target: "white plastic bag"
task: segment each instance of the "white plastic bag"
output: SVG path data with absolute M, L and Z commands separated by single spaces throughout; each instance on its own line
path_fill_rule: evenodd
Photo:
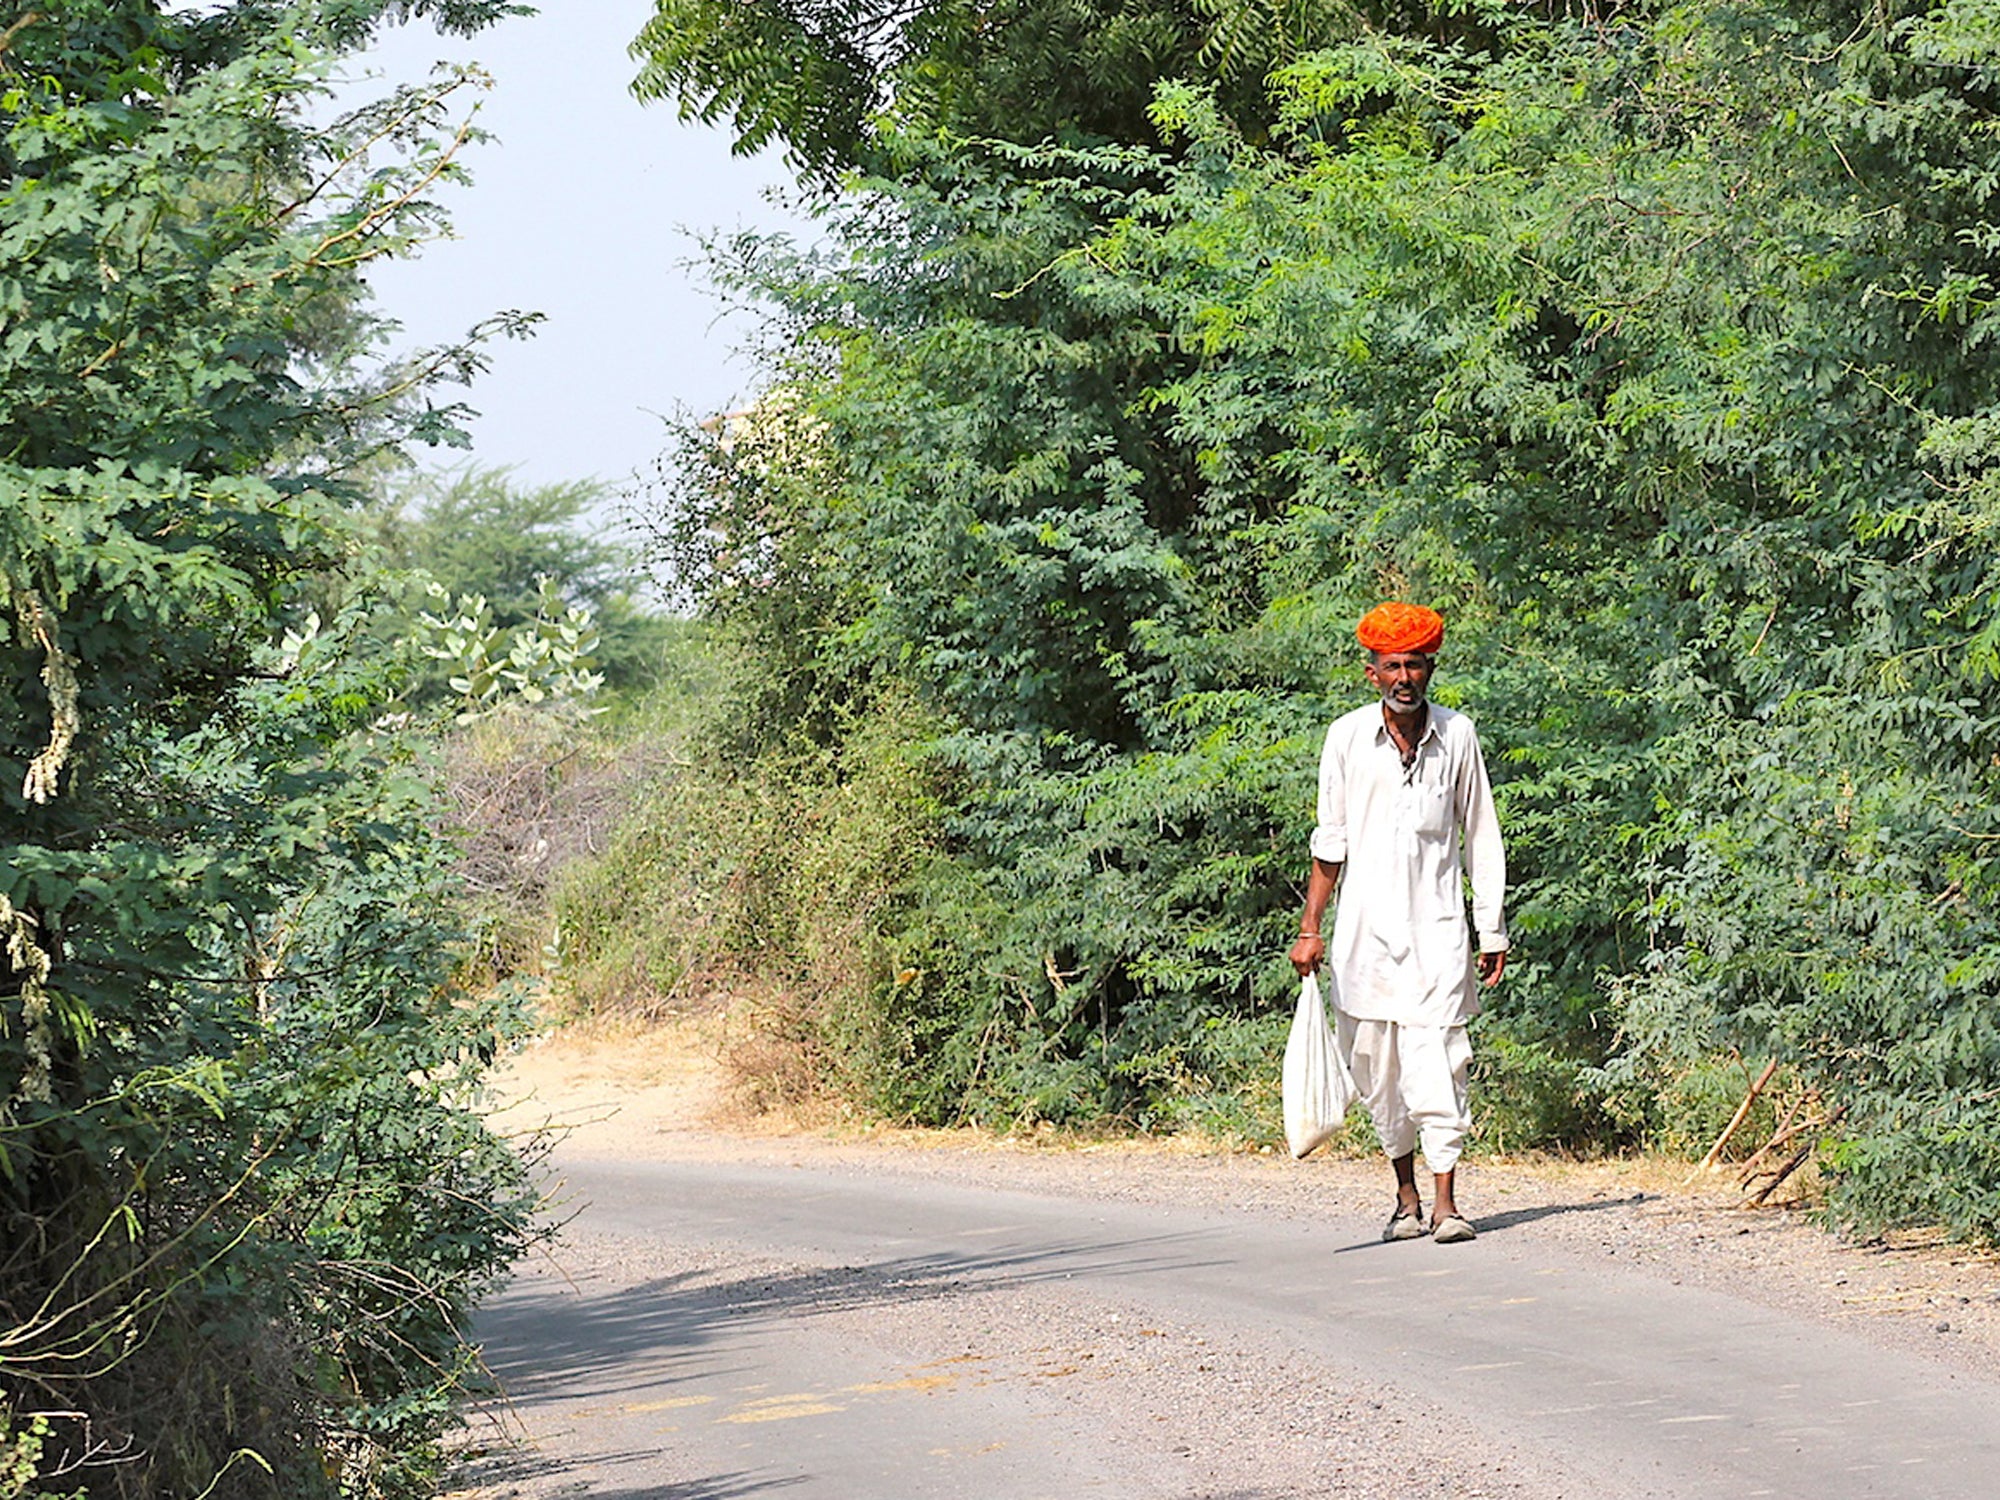
M 1282 1079 L 1284 1119 L 1288 1146 L 1294 1158 L 1302 1158 L 1331 1138 L 1341 1128 L 1356 1091 L 1329 1027 L 1316 978 L 1310 974 L 1304 977 L 1284 1057 Z

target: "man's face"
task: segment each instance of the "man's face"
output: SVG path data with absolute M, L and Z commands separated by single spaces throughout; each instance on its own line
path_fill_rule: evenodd
M 1426 702 L 1428 685 L 1434 666 L 1433 658 L 1416 652 L 1373 655 L 1364 668 L 1368 680 L 1381 695 L 1389 710 L 1399 716 L 1417 713 Z

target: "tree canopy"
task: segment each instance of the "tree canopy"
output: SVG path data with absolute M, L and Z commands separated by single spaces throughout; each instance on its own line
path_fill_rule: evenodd
M 1209 79 L 1241 125 L 1254 130 L 1263 116 L 1262 74 L 1307 49 L 1347 37 L 1368 18 L 1360 11 L 1306 4 L 1267 5 L 1258 0 L 1150 0 L 1146 5 L 1089 0 L 1005 0 L 994 6 L 958 0 L 661 0 L 632 48 L 641 65 L 634 87 L 640 98 L 677 100 L 683 117 L 731 127 L 743 152 L 779 144 L 808 175 L 829 181 L 850 170 L 893 165 L 904 137 L 939 132 L 1032 144 L 1151 140 L 1147 111 L 1156 82 L 1195 74 Z
M 172 15 L 143 0 L 98 0 L 16 15 L 0 43 L 0 998 L 0 1446 L 8 1474 L 105 1494 L 379 1495 L 421 1492 L 454 1397 L 473 1367 L 461 1322 L 472 1297 L 526 1242 L 532 1201 L 521 1162 L 472 1109 L 471 1088 L 510 1026 L 511 1000 L 465 994 L 455 982 L 451 855 L 420 744 L 384 716 L 398 684 L 395 663 L 372 650 L 368 595 L 323 618 L 309 606 L 355 549 L 347 514 L 358 465 L 388 447 L 451 437 L 455 407 L 432 391 L 478 356 L 441 350 L 395 370 L 375 364 L 360 267 L 437 232 L 430 186 L 456 171 L 466 79 L 444 77 L 316 125 L 329 56 L 393 18 L 470 28 L 515 8 L 485 0 L 228 5 Z
M 836 746 L 869 694 L 906 684 L 938 715 L 923 752 L 947 797 L 936 852 L 913 857 L 877 981 L 838 1003 L 876 1015 L 888 1106 L 934 1117 L 1102 1114 L 1166 1121 L 1268 1058 L 1321 725 L 1353 694 L 1351 620 L 1380 596 L 1421 596 L 1451 619 L 1438 696 L 1477 714 L 1504 802 L 1520 957 L 1481 1036 L 1493 1124 L 1516 1140 L 1684 1140 L 1718 1125 L 1762 1058 L 1777 1057 L 1821 1104 L 1836 1211 L 1854 1223 L 1941 1222 L 1968 1236 L 2000 1234 L 1995 975 L 1993 527 L 1996 53 L 1982 7 L 1703 2 L 1608 11 L 1496 5 L 1352 14 L 1282 53 L 1254 110 L 1220 52 L 1185 49 L 1150 74 L 1145 128 L 1034 113 L 1058 88 L 989 95 L 1023 127 L 987 129 L 919 106 L 932 10 L 872 60 L 861 168 L 827 204 L 830 247 L 807 254 L 747 241 L 724 269 L 790 333 L 763 427 L 722 443 L 662 518 L 678 574 L 755 644 L 773 745 L 807 731 Z M 784 133 L 784 96 L 724 98 L 672 58 L 654 84 Z M 1025 31 L 989 40 L 1032 55 Z

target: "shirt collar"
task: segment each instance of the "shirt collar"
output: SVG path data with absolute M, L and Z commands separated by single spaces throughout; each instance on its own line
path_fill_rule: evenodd
M 1435 703 L 1429 703 L 1424 728 L 1417 742 L 1419 746 L 1437 736 L 1440 710 Z M 1378 743 L 1390 739 L 1387 717 L 1382 713 L 1378 702 L 1378 712 L 1374 723 L 1375 736 Z

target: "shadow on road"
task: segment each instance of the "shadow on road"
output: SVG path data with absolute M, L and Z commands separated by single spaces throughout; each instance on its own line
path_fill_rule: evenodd
M 1196 1272 L 1219 1263 L 1195 1250 L 1212 1236 L 1201 1232 L 980 1252 L 934 1252 L 865 1264 L 749 1272 L 725 1265 L 629 1281 L 615 1274 L 590 1274 L 574 1280 L 554 1268 L 525 1275 L 483 1307 L 476 1322 L 485 1363 L 505 1394 L 486 1403 L 487 1415 L 511 1446 L 469 1467 L 478 1492 L 549 1500 L 573 1495 L 602 1500 L 736 1500 L 779 1493 L 805 1481 L 799 1474 L 744 1470 L 649 1485 L 660 1452 L 632 1448 L 628 1436 L 582 1460 L 545 1458 L 530 1446 L 534 1439 L 626 1420 L 676 1422 L 684 1409 L 708 1404 L 697 1383 L 757 1378 L 747 1356 L 742 1367 L 718 1363 L 718 1345 L 753 1350 L 764 1336 L 779 1337 L 785 1325 L 821 1316 L 1026 1287 L 1089 1273 Z
M 589 1496 L 593 1500 L 746 1500 L 750 1497 L 776 1494 L 808 1482 L 807 1476 L 759 1474 L 751 1471 L 739 1471 L 652 1485 L 607 1489 L 587 1478 L 563 1478 L 573 1473 L 573 1463 L 536 1454 L 515 1452 L 506 1457 L 469 1464 L 451 1477 L 462 1493 L 467 1486 L 478 1495 L 535 1496 L 539 1500 L 558 1500 L 570 1496 Z M 655 1461 L 657 1454 L 650 1450 L 633 1450 L 594 1455 L 589 1464 L 593 1471 Z
M 1580 1203 L 1552 1204 L 1488 1214 L 1473 1215 L 1471 1221 L 1482 1236 L 1505 1231 L 1520 1225 L 1564 1214 L 1583 1213 L 1628 1206 L 1647 1201 L 1652 1195 L 1638 1191 L 1629 1197 L 1596 1200 Z M 1377 1237 L 1335 1248 L 1330 1254 L 1343 1254 L 1374 1249 L 1389 1248 Z
M 1092 1241 L 1014 1252 L 925 1254 L 861 1265 L 797 1269 L 778 1274 L 679 1273 L 634 1283 L 594 1277 L 579 1283 L 544 1275 L 519 1281 L 487 1304 L 477 1321 L 486 1364 L 514 1402 L 526 1402 L 560 1391 L 565 1402 L 610 1400 L 643 1388 L 652 1392 L 676 1379 L 673 1368 L 703 1350 L 726 1326 L 735 1337 L 784 1321 L 1029 1286 L 1085 1273 L 1196 1272 L 1220 1262 L 1186 1253 L 1189 1244 L 1210 1238 L 1199 1232 L 1121 1241 Z
M 1594 1200 L 1582 1203 L 1554 1204 L 1505 1211 L 1489 1215 L 1477 1215 L 1473 1221 L 1479 1232 L 1498 1231 L 1560 1215 L 1591 1212 L 1634 1205 L 1647 1201 L 1653 1196 L 1644 1192 L 1636 1192 L 1627 1197 Z

